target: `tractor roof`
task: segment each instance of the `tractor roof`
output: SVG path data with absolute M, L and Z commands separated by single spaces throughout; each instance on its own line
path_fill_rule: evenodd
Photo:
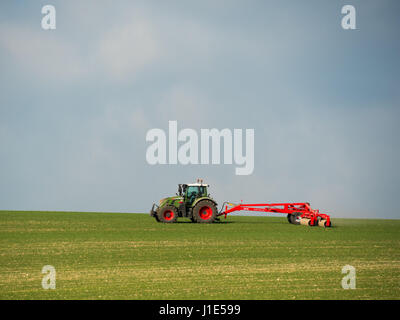
M 209 187 L 209 185 L 208 184 L 196 183 L 190 183 L 192 184 L 187 184 L 187 186 L 204 186 Z

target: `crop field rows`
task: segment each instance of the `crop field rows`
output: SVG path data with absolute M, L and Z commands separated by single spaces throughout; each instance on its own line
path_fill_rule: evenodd
M 0 299 L 400 299 L 400 220 L 344 219 L 333 219 L 334 228 L 308 227 L 289 224 L 284 216 L 274 217 L 235 216 L 214 224 L 195 224 L 185 220 L 174 224 L 162 224 L 143 214 L 115 213 L 32 212 L 0 211 Z M 343 290 L 342 285 L 342 268 L 346 265 L 352 265 L 356 271 L 356 289 Z M 45 264 L 56 268 L 56 289 L 42 289 L 42 268 Z

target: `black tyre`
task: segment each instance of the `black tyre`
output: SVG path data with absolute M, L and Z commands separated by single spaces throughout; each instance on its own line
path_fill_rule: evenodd
M 315 220 L 315 222 L 314 226 L 319 226 L 320 220 L 321 222 L 321 217 L 317 217 Z
M 193 209 L 193 220 L 198 223 L 210 223 L 214 222 L 217 216 L 217 209 L 215 203 L 209 200 L 202 200 L 197 203 Z
M 288 222 L 291 223 L 292 223 L 291 218 L 292 215 L 290 214 L 288 214 L 287 217 Z
M 157 222 L 161 222 L 160 221 L 157 214 L 155 215 L 154 216 L 154 217 Z
M 295 212 L 297 213 L 290 214 L 290 219 L 292 224 L 299 225 L 300 223 L 300 219 L 301 213 L 299 212 Z
M 156 220 L 160 222 L 169 223 L 173 223 L 177 221 L 178 214 L 177 210 L 174 206 L 170 205 L 167 205 L 162 208 L 158 210 Z

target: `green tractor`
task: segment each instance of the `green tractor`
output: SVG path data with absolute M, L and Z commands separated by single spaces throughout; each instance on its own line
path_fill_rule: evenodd
M 178 192 L 175 196 L 164 198 L 159 201 L 159 205 L 153 204 L 150 214 L 153 217 L 159 222 L 170 223 L 176 222 L 178 217 L 185 217 L 190 218 L 192 222 L 203 223 L 211 223 L 218 220 L 217 202 L 211 198 L 207 191 L 209 185 L 205 184 L 201 181 L 191 184 L 178 184 Z

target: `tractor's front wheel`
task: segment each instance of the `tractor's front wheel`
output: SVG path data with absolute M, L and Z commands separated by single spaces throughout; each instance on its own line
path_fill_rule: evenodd
M 167 205 L 162 208 L 158 210 L 156 220 L 160 222 L 169 223 L 173 223 L 177 221 L 178 214 L 177 210 L 174 206 L 170 205 Z
M 193 209 L 193 220 L 198 223 L 210 223 L 214 222 L 217 216 L 217 210 L 216 206 L 213 201 L 207 200 L 202 200 L 197 203 Z

